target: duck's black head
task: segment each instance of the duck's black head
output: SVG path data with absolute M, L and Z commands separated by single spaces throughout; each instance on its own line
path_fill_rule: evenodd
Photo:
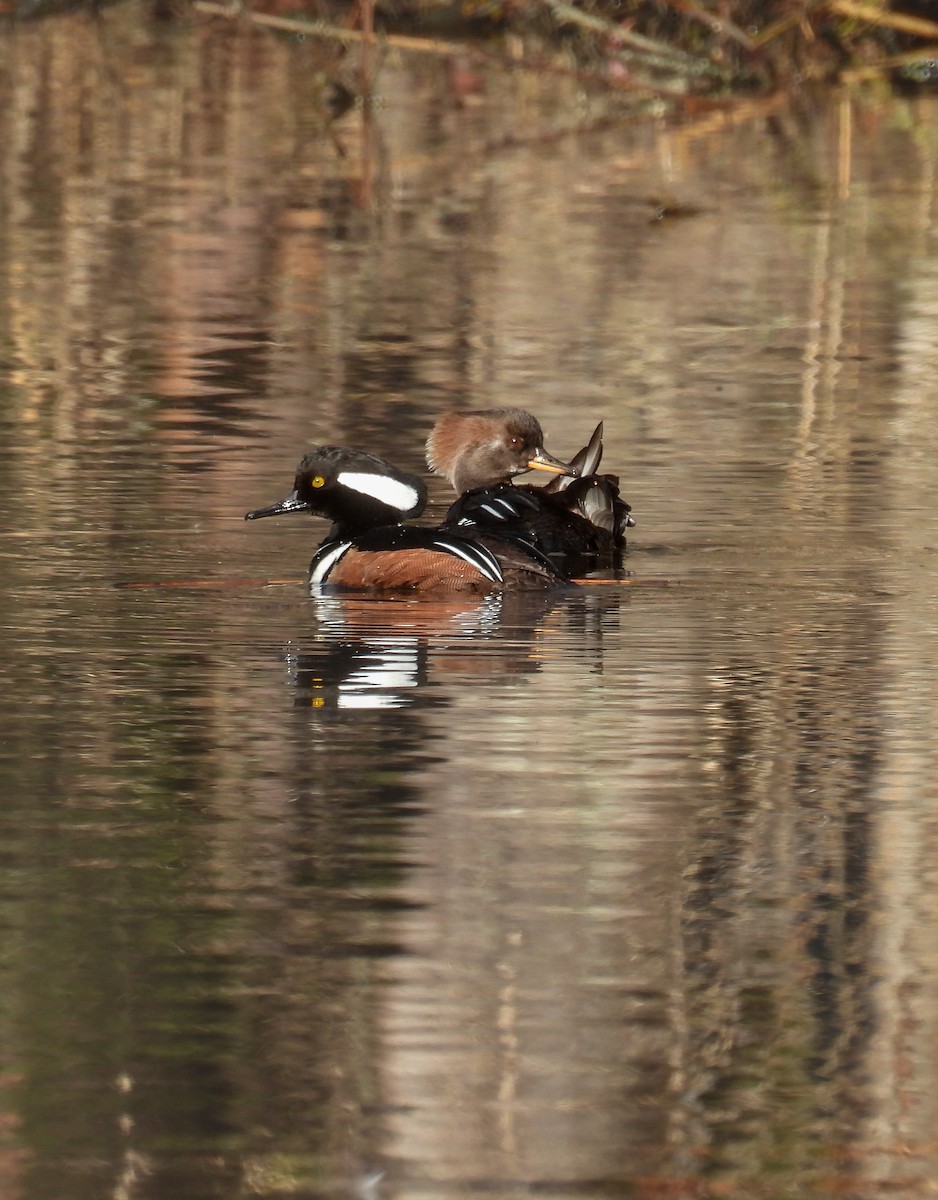
M 402 471 L 381 458 L 359 451 L 333 446 L 319 446 L 308 452 L 297 467 L 293 491 L 281 502 L 246 513 L 245 519 L 250 520 L 296 512 L 305 512 L 331 520 L 334 526 L 332 535 L 350 534 L 376 527 L 397 524 L 422 512 L 427 502 L 426 487 L 418 477 Z

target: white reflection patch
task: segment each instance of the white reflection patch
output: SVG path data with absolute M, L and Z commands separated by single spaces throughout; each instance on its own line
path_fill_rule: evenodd
M 399 644 L 369 646 L 370 653 L 364 655 L 358 667 L 339 685 L 338 707 L 345 708 L 401 707 L 409 701 L 399 693 L 418 687 L 419 681 L 419 657 L 414 639 L 399 639 Z

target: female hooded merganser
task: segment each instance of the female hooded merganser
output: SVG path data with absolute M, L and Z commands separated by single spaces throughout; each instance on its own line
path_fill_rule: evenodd
M 293 492 L 281 502 L 245 514 L 248 520 L 302 511 L 331 520 L 332 526 L 310 563 L 309 583 L 312 590 L 324 585 L 353 591 L 486 593 L 502 588 L 540 588 L 566 582 L 566 578 L 537 548 L 514 538 L 510 532 L 479 530 L 469 534 L 450 529 L 403 525 L 404 519 L 420 515 L 428 497 L 423 481 L 368 453 L 332 446 L 321 446 L 309 451 L 297 468 Z
M 634 524 L 628 504 L 620 498 L 617 476 L 596 474 L 602 455 L 602 422 L 586 445 L 567 466 L 544 451 L 542 428 L 532 415 L 518 408 L 449 413 L 436 423 L 427 442 L 427 460 L 430 468 L 448 479 L 460 496 L 447 513 L 443 528 L 498 529 L 528 542 L 543 553 L 565 556 L 567 568 L 573 571 L 573 560 L 594 557 L 609 559 L 625 545 L 624 529 Z M 531 469 L 548 470 L 561 476 L 544 487 L 515 484 L 512 478 Z

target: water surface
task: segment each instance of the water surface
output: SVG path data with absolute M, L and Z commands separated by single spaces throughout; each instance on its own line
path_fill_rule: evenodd
M 340 64 L 316 45 L 213 24 L 159 28 L 127 8 L 10 30 L 0 46 L 2 106 L 0 613 L 3 631 L 0 770 L 0 1178 L 10 1198 L 380 1197 L 384 1200 L 602 1196 L 927 1197 L 936 1179 L 936 554 L 936 105 L 930 100 L 853 97 L 556 136 L 582 98 L 516 77 L 482 77 L 471 103 L 458 103 L 442 65 L 388 59 L 371 122 L 355 110 L 330 127 L 321 99 Z M 286 494 L 299 456 L 313 442 L 351 442 L 421 471 L 423 438 L 438 413 L 465 405 L 521 404 L 538 413 L 555 454 L 572 453 L 604 417 L 607 455 L 639 520 L 621 575 L 552 596 L 447 602 L 308 599 L 301 578 L 323 526 L 302 517 L 244 525 L 242 512 Z M 662 195 L 695 213 L 655 221 Z

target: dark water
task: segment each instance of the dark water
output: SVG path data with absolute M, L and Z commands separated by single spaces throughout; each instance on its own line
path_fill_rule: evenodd
M 601 134 L 555 137 L 583 116 L 587 101 L 558 81 L 481 77 L 457 105 L 453 78 L 435 62 L 386 61 L 373 123 L 354 111 L 330 129 L 322 105 L 337 63 L 317 45 L 206 24 L 154 29 L 131 7 L 7 31 L 0 42 L 0 438 L 0 621 L 3 631 L 0 778 L 0 1194 L 23 1200 L 238 1197 L 833 1197 L 931 1197 L 938 1179 L 938 821 L 936 817 L 938 373 L 937 110 L 934 101 L 868 97 L 619 125 Z M 417 470 L 434 416 L 455 406 L 507 403 L 535 410 L 556 453 L 571 453 L 604 416 L 607 454 L 639 519 L 623 578 L 543 599 L 443 602 L 309 601 L 300 582 L 321 527 L 305 519 L 244 525 L 242 512 L 285 494 L 301 451 L 316 441 L 353 442 Z M 652 201 L 665 195 L 697 212 L 654 222 Z

